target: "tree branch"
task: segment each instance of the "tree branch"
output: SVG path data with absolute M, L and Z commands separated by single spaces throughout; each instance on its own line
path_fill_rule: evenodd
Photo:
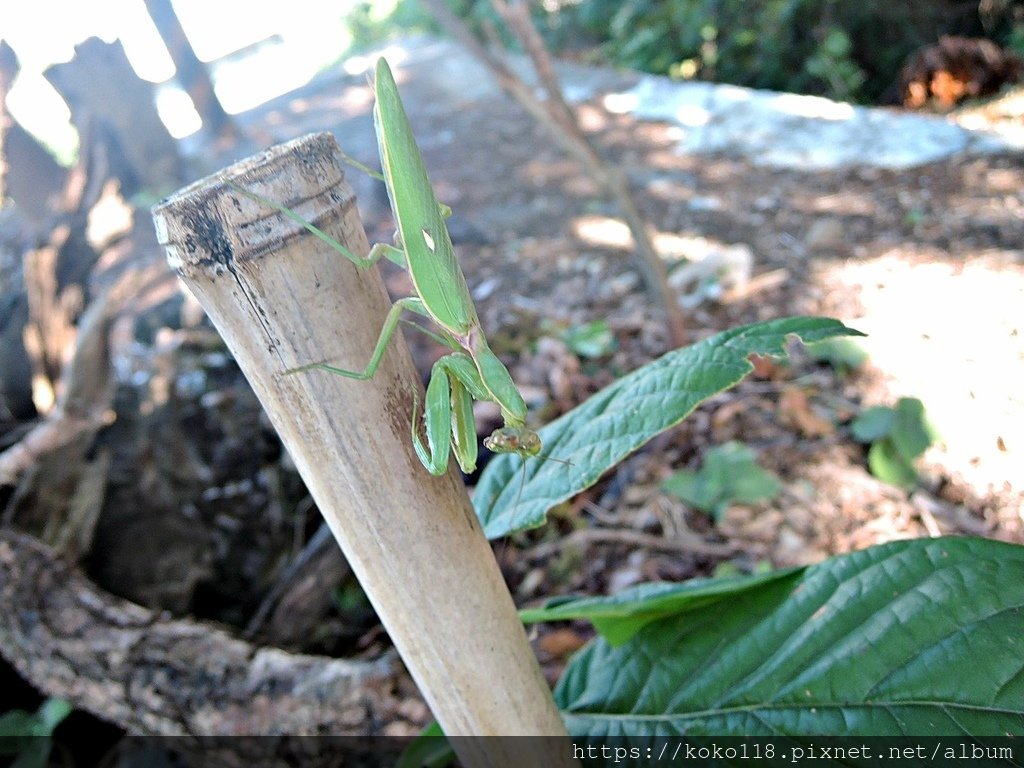
M 345 734 L 362 734 L 370 713 L 388 707 L 382 684 L 395 673 L 392 659 L 359 662 L 287 653 L 275 648 L 255 647 L 209 625 L 182 619 L 173 619 L 104 592 L 34 538 L 7 529 L 0 531 L 0 652 L 20 674 L 49 696 L 58 696 L 135 734 L 173 736 Z

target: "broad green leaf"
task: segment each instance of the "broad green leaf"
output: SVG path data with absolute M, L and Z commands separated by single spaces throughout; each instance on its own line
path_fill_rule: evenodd
M 402 753 L 394 768 L 436 768 L 449 765 L 454 762 L 455 755 L 439 724 L 435 720 L 423 730 Z
M 912 463 L 897 450 L 894 443 L 889 437 L 873 444 L 868 453 L 868 466 L 873 476 L 886 483 L 905 489 L 910 489 L 916 484 L 918 477 L 917 472 Z
M 868 358 L 868 353 L 854 340 L 847 338 L 835 338 L 807 346 L 807 350 L 812 359 L 825 362 L 841 373 L 860 368 Z
M 863 410 L 850 424 L 852 436 L 859 442 L 871 443 L 881 439 L 890 434 L 895 423 L 896 414 L 894 410 L 886 406 L 876 406 Z
M 763 469 L 756 462 L 756 454 L 748 447 L 736 441 L 731 441 L 707 451 L 701 469 L 697 472 L 683 470 L 668 478 L 662 486 L 665 491 L 680 498 L 695 508 L 710 513 L 717 521 L 732 503 L 750 504 L 774 498 L 781 488 L 781 483 L 775 476 Z
M 749 465 L 745 465 L 731 478 L 730 501 L 733 503 L 750 504 L 773 499 L 781 490 L 781 483 L 776 476 L 762 468 L 752 461 Z M 722 509 L 729 505 L 728 500 Z
M 678 470 L 663 483 L 662 488 L 665 492 L 682 500 L 696 509 L 710 513 L 718 517 L 725 493 L 720 475 L 688 470 Z
M 0 715 L 0 739 L 9 740 L 23 737 L 28 738 L 50 735 L 44 725 L 35 713 L 19 710 L 13 710 Z M 0 752 L 0 754 L 10 754 L 10 752 Z
M 656 582 L 638 585 L 624 590 L 613 596 L 605 597 L 562 598 L 549 601 L 544 607 L 519 611 L 523 623 L 531 623 L 578 619 L 588 619 L 612 646 L 626 642 L 645 626 L 663 617 L 701 609 L 723 600 L 731 599 L 748 590 L 757 590 L 772 582 L 796 578 L 803 568 L 791 568 L 753 576 L 709 579 L 695 579 L 681 583 Z
M 562 334 L 562 339 L 565 343 L 574 353 L 583 358 L 594 359 L 611 354 L 617 346 L 616 338 L 609 328 L 606 321 L 602 319 L 570 328 Z
M 44 701 L 34 713 L 22 710 L 12 710 L 0 715 L 0 738 L 7 739 L 23 737 L 32 738 L 52 735 L 54 730 L 71 712 L 73 708 L 69 702 L 58 698 L 51 698 Z
M 895 422 L 890 436 L 896 448 L 903 457 L 909 461 L 923 454 L 932 443 L 932 436 L 925 417 L 924 406 L 918 398 L 901 398 L 897 403 L 895 409 Z
M 960 737 L 1024 734 L 1024 547 L 969 537 L 893 542 L 810 566 L 793 578 L 779 578 L 721 601 L 650 623 L 624 645 L 615 647 L 599 637 L 572 660 L 554 694 L 573 736 L 690 736 L 953 735 Z
M 747 358 L 750 354 L 775 355 L 784 353 L 787 336 L 797 335 L 807 343 L 842 335 L 862 335 L 833 319 L 796 317 L 749 325 L 720 333 L 687 348 L 675 350 L 613 383 L 540 431 L 545 454 L 570 464 L 532 459 L 524 459 L 508 454 L 494 458 L 483 472 L 474 494 L 474 505 L 489 538 L 497 538 L 515 531 L 542 525 L 548 510 L 594 484 L 602 474 L 656 435 L 683 420 L 699 403 L 737 383 L 753 368 Z
M 52 734 L 53 730 L 73 711 L 73 707 L 68 701 L 58 698 L 49 698 L 39 708 L 37 715 L 43 726 L 46 730 L 46 734 Z
M 43 702 L 35 713 L 19 710 L 12 710 L 0 716 L 0 755 L 16 755 L 9 768 L 47 768 L 52 747 L 51 736 L 54 730 L 72 711 L 72 705 L 66 701 L 58 698 L 51 698 Z

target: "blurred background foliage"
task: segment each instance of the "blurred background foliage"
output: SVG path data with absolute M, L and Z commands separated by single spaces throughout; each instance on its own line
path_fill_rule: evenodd
M 895 85 L 902 65 L 911 53 L 948 35 L 986 38 L 1024 56 L 1024 4 L 1014 0 L 902 0 L 883 4 L 858 0 L 545 0 L 531 3 L 538 28 L 556 53 L 583 61 L 625 67 L 681 79 L 695 79 L 824 96 L 861 103 L 896 102 Z M 383 13 L 380 4 L 367 2 L 350 18 L 356 45 L 369 48 L 400 31 L 438 31 L 418 0 L 398 0 Z M 488 0 L 447 0 L 453 9 L 484 35 L 501 34 L 501 27 Z

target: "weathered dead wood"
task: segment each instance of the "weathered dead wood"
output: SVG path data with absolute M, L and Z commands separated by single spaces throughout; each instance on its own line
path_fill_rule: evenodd
M 0 40 L 0 202 L 10 199 L 14 200 L 22 216 L 31 223 L 38 225 L 51 216 L 65 182 L 66 172 L 37 140 L 16 122 L 7 107 L 7 95 L 20 69 L 16 54 L 6 41 Z
M 57 398 L 60 374 L 65 362 L 64 356 L 74 347 L 76 322 L 84 307 L 83 285 L 74 283 L 61 286 L 58 276 L 59 262 L 65 253 L 76 260 L 81 258 L 90 263 L 95 261 L 95 253 L 86 248 L 84 254 L 80 241 L 72 238 L 71 226 L 63 225 L 53 231 L 49 243 L 26 253 L 23 259 L 23 272 L 29 311 L 29 316 L 23 332 L 23 343 L 33 366 L 33 400 L 39 413 L 46 414 L 54 407 Z
M 123 254 L 125 241 L 131 238 L 134 220 L 133 211 L 120 193 L 119 182 L 111 177 L 110 147 L 92 140 L 93 133 L 85 126 L 79 160 L 69 172 L 61 170 L 62 192 L 47 200 L 41 210 L 25 210 L 17 199 L 15 212 L 28 215 L 39 233 L 31 237 L 40 244 L 25 248 L 20 265 L 23 291 L 12 285 L 0 308 L 0 398 L 12 403 L 11 415 L 24 419 L 36 413 L 47 416 L 60 396 L 62 371 L 73 351 L 80 317 L 94 294 L 91 283 L 101 256 L 105 256 L 107 278 L 96 294 L 113 285 L 126 272 L 141 268 L 145 259 L 136 259 L 128 266 L 110 248 L 118 248 Z M 31 166 L 12 165 L 12 183 L 22 175 L 35 179 Z
M 183 166 L 176 143 L 157 113 L 152 84 L 143 81 L 135 74 L 120 43 L 106 43 L 96 38 L 90 38 L 76 47 L 72 61 L 50 67 L 43 73 L 70 106 L 73 124 L 80 127 L 88 121 L 97 141 L 102 141 L 115 149 L 115 156 L 126 161 L 130 169 L 117 169 L 124 193 L 129 196 L 140 188 L 163 190 L 181 183 L 184 177 Z
M 93 435 L 108 419 L 108 412 L 113 392 L 107 337 L 117 306 L 111 302 L 109 294 L 94 302 L 83 317 L 73 344 L 70 360 L 61 369 L 62 392 L 53 409 L 46 418 L 17 443 L 0 454 L 0 485 L 12 483 L 17 477 L 47 454 L 77 441 L 84 435 Z
M 141 273 L 132 272 L 94 301 L 80 319 L 71 356 L 61 373 L 61 394 L 51 412 L 18 441 L 0 453 L 0 485 L 21 482 L 3 515 L 3 524 L 14 522 L 23 530 L 31 532 L 72 560 L 89 552 L 104 500 L 110 457 L 107 450 L 92 451 L 97 433 L 111 422 L 114 385 L 109 342 L 110 328 L 121 309 L 134 297 L 141 283 Z
M 250 645 L 209 624 L 171 618 L 103 592 L 38 540 L 8 529 L 0 533 L 0 653 L 26 679 L 49 696 L 58 696 L 135 734 L 185 736 L 194 735 L 361 734 L 377 708 L 388 708 L 386 682 L 395 673 L 394 659 L 360 662 L 301 655 Z
M 246 628 L 245 637 L 249 639 L 258 638 L 266 643 L 286 648 L 295 648 L 306 642 L 335 604 L 331 590 L 352 572 L 339 550 L 328 526 L 324 522 L 301 552 L 281 575 L 274 587 L 264 600 Z

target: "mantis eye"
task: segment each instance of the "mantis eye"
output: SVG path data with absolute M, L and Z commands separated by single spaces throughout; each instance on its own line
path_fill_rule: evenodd
M 428 248 L 431 252 L 435 252 L 435 244 L 434 240 L 428 231 L 424 227 L 421 231 L 425 242 Z

